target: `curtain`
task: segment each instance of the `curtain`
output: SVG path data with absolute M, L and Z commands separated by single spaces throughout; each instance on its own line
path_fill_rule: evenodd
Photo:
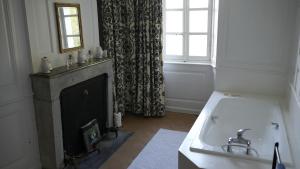
M 131 112 L 137 114 L 142 114 L 147 117 L 156 116 L 165 116 L 165 98 L 163 74 L 162 51 L 162 4 L 161 0 L 101 0 L 101 6 L 102 28 L 104 48 L 108 50 L 108 55 L 113 57 L 114 79 L 114 112 Z

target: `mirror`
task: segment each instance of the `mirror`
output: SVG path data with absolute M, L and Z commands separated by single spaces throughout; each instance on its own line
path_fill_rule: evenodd
M 82 35 L 81 15 L 80 12 L 80 4 L 73 4 L 59 3 L 55 3 L 55 8 L 57 24 L 58 36 L 60 52 L 63 53 L 79 49 L 84 47 Z

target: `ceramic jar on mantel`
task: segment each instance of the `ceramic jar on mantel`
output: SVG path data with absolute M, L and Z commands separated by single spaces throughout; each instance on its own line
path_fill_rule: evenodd
M 102 56 L 103 58 L 107 58 L 107 50 L 104 50 Z
M 101 47 L 102 46 L 100 46 L 96 48 L 96 58 L 101 59 L 103 55 L 103 51 Z
M 78 54 L 78 63 L 80 64 L 84 64 L 86 60 L 86 57 L 81 49 L 80 51 L 79 49 Z
M 47 57 L 43 57 L 41 60 L 41 69 L 42 73 L 50 73 L 52 69 L 52 67 L 50 62 Z

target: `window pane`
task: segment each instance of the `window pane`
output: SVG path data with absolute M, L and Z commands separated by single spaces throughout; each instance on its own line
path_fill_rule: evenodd
M 189 38 L 189 56 L 207 56 L 207 35 L 190 35 Z
M 183 0 L 166 0 L 166 9 L 178 9 L 181 8 L 179 9 L 183 8 Z
M 189 12 L 190 16 L 189 25 L 190 32 L 207 32 L 208 26 L 208 11 L 204 10 L 205 11 L 191 11 Z
M 190 6 L 189 4 L 190 8 L 208 8 L 209 0 L 190 0 Z
M 166 32 L 182 32 L 183 30 L 183 12 L 181 11 L 167 11 L 166 14 Z
M 183 53 L 183 36 L 181 35 L 166 35 L 166 54 L 169 55 L 182 55 Z

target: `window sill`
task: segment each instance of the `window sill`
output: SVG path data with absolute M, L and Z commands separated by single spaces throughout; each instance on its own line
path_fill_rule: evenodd
M 197 65 L 210 66 L 215 67 L 215 65 L 210 61 L 173 61 L 167 60 L 169 61 L 163 61 L 164 64 L 175 64 L 190 65 Z

